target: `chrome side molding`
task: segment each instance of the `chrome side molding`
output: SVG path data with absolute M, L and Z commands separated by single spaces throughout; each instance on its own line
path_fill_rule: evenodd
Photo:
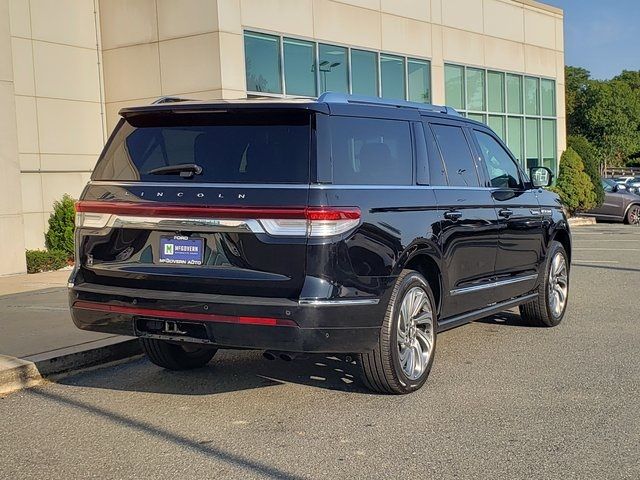
M 337 299 L 333 300 L 311 299 L 301 299 L 297 301 L 299 305 L 322 306 L 334 306 L 357 305 L 375 305 L 379 303 L 380 299 Z
M 532 274 L 530 275 L 522 276 L 494 282 L 451 290 L 450 292 L 450 296 L 453 296 L 470 293 L 487 289 L 498 288 L 506 285 L 518 283 L 532 280 L 536 280 L 538 278 L 538 274 Z

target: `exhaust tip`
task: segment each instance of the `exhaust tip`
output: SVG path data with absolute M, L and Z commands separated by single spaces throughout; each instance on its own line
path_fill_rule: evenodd
M 279 354 L 280 359 L 287 362 L 293 361 L 296 357 L 297 355 L 291 353 L 287 353 L 285 352 Z
M 268 351 L 268 350 L 263 352 L 263 357 L 267 359 L 268 360 L 275 360 L 277 357 L 278 356 L 274 353 L 276 352 Z

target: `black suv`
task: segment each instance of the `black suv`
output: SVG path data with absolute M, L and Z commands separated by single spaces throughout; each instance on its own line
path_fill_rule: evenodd
M 379 392 L 408 393 L 422 386 L 433 364 L 437 333 L 518 305 L 524 321 L 537 326 L 555 326 L 562 320 L 567 303 L 571 246 L 570 230 L 557 196 L 541 188 L 551 181 L 551 171 L 539 166 L 526 175 L 503 143 L 487 126 L 461 117 L 454 110 L 429 105 L 328 93 L 315 100 L 262 100 L 199 102 L 168 101 L 120 110 L 122 118 L 111 136 L 77 205 L 76 265 L 70 280 L 69 298 L 74 322 L 81 329 L 140 337 L 142 348 L 153 363 L 174 370 L 206 365 L 218 348 L 264 349 L 267 357 L 289 359 L 301 352 L 357 354 L 367 386 Z

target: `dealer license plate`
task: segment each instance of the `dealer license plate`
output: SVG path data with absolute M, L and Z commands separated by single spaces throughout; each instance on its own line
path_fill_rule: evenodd
M 162 236 L 160 239 L 160 250 L 159 263 L 190 265 L 202 265 L 204 253 L 204 239 L 197 237 L 190 237 L 177 235 L 175 236 Z

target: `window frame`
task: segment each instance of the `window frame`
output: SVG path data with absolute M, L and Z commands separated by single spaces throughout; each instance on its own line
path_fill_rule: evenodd
M 415 120 L 392 115 L 385 116 L 381 115 L 370 115 L 354 112 L 336 112 L 335 114 L 325 115 L 320 114 L 322 119 L 322 131 L 318 131 L 317 140 L 317 158 L 320 159 L 320 147 L 322 150 L 322 154 L 328 155 L 327 165 L 319 166 L 317 170 L 322 170 L 323 174 L 318 173 L 318 182 L 339 186 L 349 186 L 353 185 L 365 188 L 371 187 L 386 188 L 404 188 L 417 186 L 417 152 L 416 137 L 413 124 L 416 123 Z M 408 129 L 410 141 L 409 144 L 411 164 L 411 178 L 409 182 L 405 184 L 387 183 L 378 184 L 372 183 L 360 183 L 354 184 L 336 183 L 334 172 L 333 143 L 333 130 L 331 126 L 331 121 L 336 118 L 348 118 L 355 121 L 362 120 L 392 121 L 406 124 Z M 318 113 L 314 116 L 318 117 Z M 316 125 L 320 126 L 320 122 Z
M 337 42 L 326 42 L 305 36 L 289 35 L 257 28 L 242 29 L 244 58 L 247 59 L 246 43 L 245 39 L 247 34 L 264 35 L 278 38 L 280 49 L 280 63 L 279 68 L 282 93 L 257 92 L 248 89 L 246 82 L 247 77 L 245 64 L 245 88 L 248 96 L 255 96 L 281 98 L 318 98 L 314 96 L 305 96 L 288 94 L 284 80 L 284 38 L 295 40 L 314 43 L 314 49 L 316 70 L 315 74 L 316 80 L 316 91 L 317 95 L 323 94 L 319 72 L 319 44 L 343 48 L 347 49 L 347 73 L 348 93 L 353 95 L 352 68 L 352 50 L 376 54 L 377 77 L 376 81 L 377 97 L 382 99 L 381 62 L 381 56 L 397 57 L 402 59 L 404 80 L 404 100 L 408 100 L 408 61 L 413 61 L 426 63 L 428 67 L 428 84 L 429 98 L 425 105 L 430 104 L 433 100 L 433 79 L 432 58 L 413 55 L 391 51 L 369 49 Z
M 442 118 L 429 118 L 424 123 L 428 126 L 433 136 L 438 153 L 441 159 L 441 163 L 443 167 L 447 185 L 452 188 L 481 188 L 486 187 L 487 182 L 485 173 L 478 164 L 477 157 L 477 150 L 470 135 L 466 122 L 450 120 Z M 471 160 L 474 166 L 478 184 L 468 186 L 452 185 L 449 172 L 449 166 L 444 155 L 436 133 L 433 126 L 443 126 L 460 128 L 465 138 L 469 151 Z
M 527 141 L 526 128 L 526 119 L 534 119 L 539 120 L 541 125 L 544 120 L 553 120 L 556 126 L 553 139 L 549 141 L 555 142 L 554 166 L 553 170 L 556 177 L 559 166 L 558 137 L 558 112 L 557 108 L 558 94 L 558 86 L 557 79 L 541 75 L 532 75 L 521 72 L 491 68 L 485 66 L 471 65 L 445 61 L 445 93 L 446 91 L 446 67 L 454 67 L 462 70 L 463 97 L 464 105 L 457 110 L 464 116 L 475 115 L 482 115 L 488 120 L 489 116 L 504 116 L 505 127 L 504 132 L 505 138 L 503 142 L 505 145 L 509 137 L 509 118 L 514 117 L 522 119 L 522 153 L 522 164 L 518 158 L 521 170 L 528 170 L 526 150 Z M 482 69 L 486 70 L 485 79 L 485 111 L 467 110 L 466 96 L 467 69 Z M 497 112 L 489 111 L 488 90 L 488 76 L 490 72 L 504 74 L 504 101 L 505 105 L 504 112 Z M 527 78 L 537 80 L 538 90 L 537 100 L 538 104 L 538 114 L 526 114 L 526 83 Z M 509 109 L 509 77 L 519 77 L 521 113 L 511 113 Z M 553 82 L 553 97 L 555 101 L 554 115 L 544 115 L 542 100 L 542 85 L 544 81 Z M 544 160 L 543 153 L 545 139 L 542 134 L 542 127 L 538 134 L 538 149 L 539 155 L 538 159 L 539 165 L 546 165 Z

